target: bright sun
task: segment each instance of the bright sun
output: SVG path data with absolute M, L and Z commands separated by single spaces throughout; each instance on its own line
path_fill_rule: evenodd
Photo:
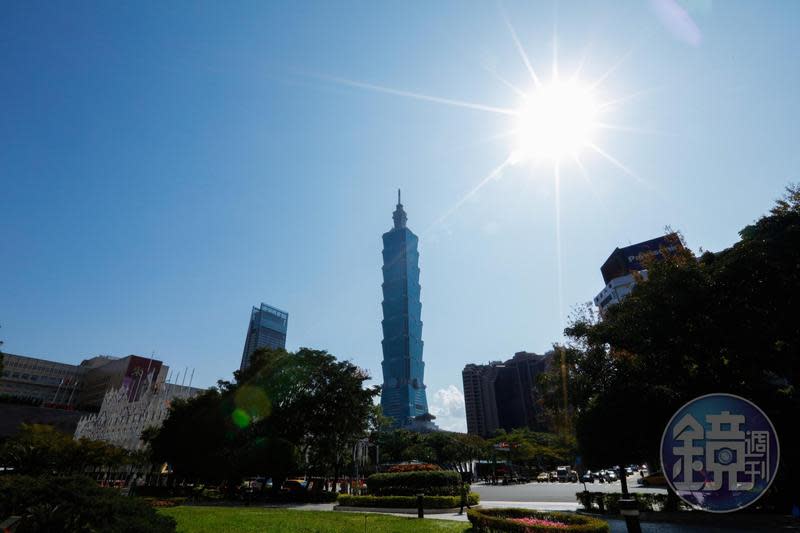
M 524 104 L 516 113 L 515 144 L 511 157 L 512 163 L 546 160 L 557 162 L 566 157 L 577 157 L 582 149 L 591 145 L 596 127 L 598 107 L 590 91 L 574 82 L 565 82 L 556 80 L 546 85 L 539 86 L 526 96 Z
M 530 77 L 525 85 L 533 84 L 529 92 L 510 82 L 485 64 L 485 69 L 520 98 L 519 107 L 502 107 L 445 97 L 435 96 L 340 78 L 324 77 L 331 81 L 373 91 L 450 106 L 491 113 L 508 117 L 511 127 L 488 138 L 486 142 L 502 139 L 510 139 L 510 145 L 502 161 L 435 221 L 431 227 L 440 225 L 486 185 L 500 178 L 510 166 L 525 164 L 530 166 L 531 176 L 540 176 L 541 169 L 552 170 L 555 211 L 555 229 L 559 317 L 563 317 L 563 291 L 561 258 L 560 183 L 565 162 L 571 161 L 591 187 L 592 181 L 580 157 L 587 151 L 600 156 L 623 172 L 638 180 L 638 176 L 600 145 L 598 137 L 602 131 L 613 130 L 636 133 L 642 131 L 632 127 L 608 122 L 609 117 L 621 103 L 644 93 L 640 92 L 601 101 L 599 88 L 611 74 L 625 59 L 626 55 L 600 76 L 588 82 L 581 82 L 580 77 L 584 64 L 583 58 L 569 77 L 561 78 L 559 74 L 557 37 L 554 33 L 553 44 L 552 75 L 548 82 L 539 76 L 507 16 L 503 15 L 516 49 Z
M 582 82 L 580 77 L 585 57 L 567 77 L 560 77 L 559 73 L 557 40 L 554 34 L 553 45 L 552 74 L 549 80 L 544 80 L 536 71 L 508 18 L 504 15 L 511 37 L 530 78 L 525 85 L 533 88 L 524 90 L 504 78 L 491 67 L 484 65 L 487 71 L 519 96 L 518 107 L 503 107 L 408 91 L 373 84 L 325 76 L 328 80 L 368 90 L 473 110 L 501 115 L 509 118 L 510 129 L 493 135 L 486 140 L 510 139 L 507 155 L 455 204 L 433 223 L 441 223 L 487 184 L 503 175 L 509 167 L 525 163 L 531 165 L 533 172 L 537 167 L 552 168 L 555 181 L 555 197 L 558 204 L 558 188 L 564 163 L 571 161 L 589 183 L 591 183 L 581 158 L 587 151 L 600 156 L 623 172 L 638 180 L 638 176 L 620 161 L 602 147 L 599 139 L 601 133 L 610 130 L 637 133 L 638 129 L 608 122 L 609 117 L 621 103 L 642 93 L 634 93 L 611 99 L 601 99 L 601 85 L 624 60 L 625 56 L 597 78 Z

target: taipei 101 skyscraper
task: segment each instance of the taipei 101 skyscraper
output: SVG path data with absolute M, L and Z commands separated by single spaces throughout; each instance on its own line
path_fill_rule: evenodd
M 424 373 L 419 268 L 418 237 L 406 227 L 407 217 L 398 191 L 398 202 L 393 215 L 394 227 L 383 235 L 383 322 L 382 360 L 383 379 L 381 402 L 383 414 L 393 419 L 395 426 L 415 430 L 426 431 L 435 430 L 436 426 L 431 421 L 434 417 L 428 413 Z

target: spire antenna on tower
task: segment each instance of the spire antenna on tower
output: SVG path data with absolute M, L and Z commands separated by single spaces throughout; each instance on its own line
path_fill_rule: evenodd
M 398 202 L 395 210 L 393 214 L 394 226 L 396 228 L 406 228 L 407 216 L 405 212 L 401 203 L 401 191 L 398 187 Z

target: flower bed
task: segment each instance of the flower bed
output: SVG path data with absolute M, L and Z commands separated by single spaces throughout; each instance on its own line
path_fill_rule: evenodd
M 407 472 L 422 471 L 440 471 L 443 469 L 438 466 L 433 464 L 425 463 L 408 463 L 404 464 L 400 464 L 389 467 L 388 472 L 391 473 Z
M 609 527 L 606 522 L 595 518 L 581 515 L 555 512 L 543 512 L 531 510 L 510 508 L 506 509 L 494 508 L 496 509 L 473 509 L 468 511 L 468 517 L 474 531 L 481 533 L 510 532 L 518 533 L 551 532 L 592 533 L 609 533 Z
M 149 504 L 152 507 L 162 508 L 163 507 L 172 507 L 185 504 L 188 498 L 184 497 L 167 497 L 163 498 L 149 497 L 142 497 L 142 500 Z
M 519 518 L 509 519 L 512 521 L 523 525 L 527 527 L 535 526 L 539 528 L 560 529 L 567 529 L 568 525 L 562 522 L 558 522 L 551 520 L 536 518 L 527 517 L 525 518 Z
M 394 508 L 417 508 L 417 500 L 416 496 L 359 496 L 344 494 L 340 494 L 337 500 L 339 504 L 344 507 Z M 460 507 L 461 503 L 461 496 L 423 496 L 423 507 L 426 509 L 447 509 Z M 479 496 L 475 493 L 469 493 L 468 497 L 469 505 L 473 506 L 479 504 Z

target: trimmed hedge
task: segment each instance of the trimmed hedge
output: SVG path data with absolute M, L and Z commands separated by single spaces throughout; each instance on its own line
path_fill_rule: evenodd
M 613 514 L 619 514 L 619 501 L 621 498 L 621 493 L 614 493 L 592 492 L 581 491 L 576 493 L 576 498 L 586 511 Z M 630 496 L 636 500 L 639 512 L 650 512 L 663 510 L 667 499 L 667 495 L 658 493 L 631 493 Z M 689 507 L 680 501 L 679 508 L 684 509 L 689 509 Z
M 417 508 L 417 500 L 416 496 L 359 496 L 344 494 L 340 494 L 338 498 L 339 505 L 353 507 L 394 508 Z M 423 496 L 423 507 L 426 509 L 447 509 L 460 507 L 461 503 L 461 496 Z M 470 506 L 478 505 L 480 499 L 478 494 L 470 492 L 468 496 L 468 502 Z
M 367 479 L 367 485 L 369 493 L 376 496 L 415 496 L 419 494 L 434 496 L 460 496 L 462 482 L 460 473 L 453 471 L 417 471 L 413 472 L 381 473 L 371 475 Z
M 496 508 L 494 509 L 472 509 L 468 511 L 468 518 L 475 532 L 481 533 L 512 532 L 514 533 L 555 532 L 584 533 L 609 533 L 608 523 L 599 519 L 582 515 L 554 512 L 543 512 L 531 510 L 511 508 L 506 509 Z M 537 518 L 566 524 L 567 528 L 556 528 L 544 526 L 527 525 L 511 521 L 518 518 Z
M 300 492 L 281 492 L 277 493 L 267 492 L 266 496 L 268 501 L 277 502 L 302 503 L 329 503 L 337 501 L 337 493 L 332 491 L 304 491 Z

